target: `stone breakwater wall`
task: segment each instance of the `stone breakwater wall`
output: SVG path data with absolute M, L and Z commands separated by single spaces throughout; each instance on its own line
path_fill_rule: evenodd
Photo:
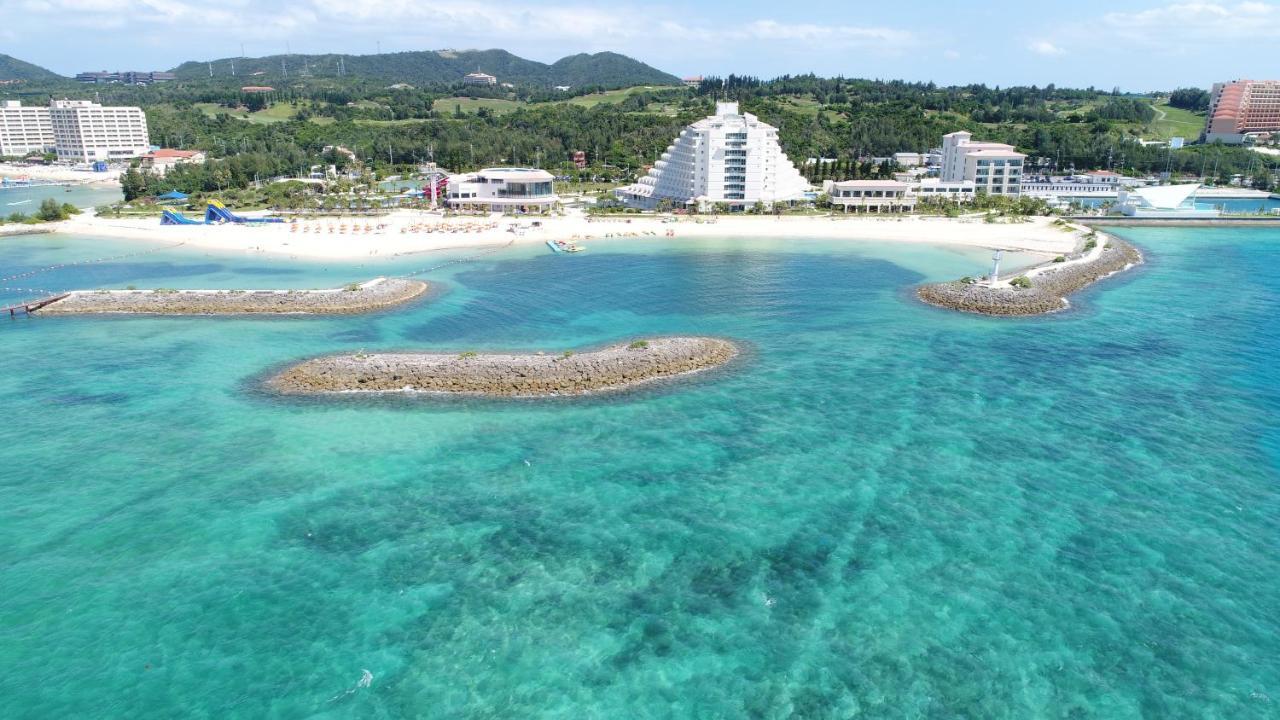
M 427 284 L 416 280 L 380 278 L 344 288 L 320 290 L 121 290 L 74 291 L 65 298 L 49 305 L 38 311 L 43 315 L 130 313 L 178 315 L 263 314 L 350 314 L 368 312 L 401 304 L 420 296 L 427 291 Z
M 378 392 L 411 391 L 507 397 L 534 397 L 580 395 L 624 389 L 652 381 L 719 367 L 739 354 L 738 346 L 728 340 L 702 337 L 667 337 L 620 344 L 588 352 L 559 354 L 393 353 L 324 356 L 293 365 L 268 380 L 266 385 L 277 392 L 296 395 L 344 392 Z
M 9 225 L 0 226 L 0 237 L 39 234 L 50 234 L 56 232 L 56 227 L 48 225 L 35 225 L 17 224 Z
M 1135 247 L 1109 236 L 1106 245 L 1096 258 L 1090 262 L 1054 269 L 1051 264 L 1030 279 L 1031 287 L 1023 289 L 1009 287 L 993 288 L 956 281 L 926 285 L 917 289 L 917 296 L 925 302 L 940 307 L 972 313 L 1005 316 L 1024 316 L 1057 312 L 1069 306 L 1067 297 L 1097 281 L 1142 262 L 1142 256 Z

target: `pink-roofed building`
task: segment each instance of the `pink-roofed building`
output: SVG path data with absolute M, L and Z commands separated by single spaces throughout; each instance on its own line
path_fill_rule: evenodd
M 205 153 L 198 151 L 190 151 L 171 149 L 159 149 L 142 156 L 140 160 L 140 167 L 161 176 L 165 175 L 169 169 L 179 164 L 189 163 L 200 164 L 204 163 L 206 158 Z
M 971 133 L 960 131 L 943 136 L 943 161 L 940 177 L 945 182 L 974 181 L 977 192 L 1017 196 L 1021 194 L 1022 171 L 1026 155 L 1017 152 L 1013 146 L 1005 144 L 973 141 Z
M 1212 87 L 1209 111 L 1206 120 L 1204 138 L 1206 142 L 1222 141 L 1227 144 L 1240 144 L 1250 139 L 1264 138 L 1280 132 L 1280 80 L 1259 81 L 1249 80 L 1238 80 L 1224 83 L 1215 83 Z

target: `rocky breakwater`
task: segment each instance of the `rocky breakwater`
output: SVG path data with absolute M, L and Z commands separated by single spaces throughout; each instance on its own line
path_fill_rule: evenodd
M 1113 237 L 1100 236 L 1095 241 L 1099 247 L 1086 246 L 1084 250 L 1055 263 L 1041 265 L 1009 280 L 992 285 L 984 281 L 964 280 L 925 285 L 917 289 L 917 296 L 925 302 L 940 307 L 972 313 L 1001 316 L 1026 316 L 1056 312 L 1069 307 L 1068 296 L 1100 280 L 1141 263 L 1143 258 L 1136 248 Z
M 73 291 L 67 297 L 38 310 L 41 315 L 94 314 L 117 313 L 177 315 L 267 314 L 351 314 L 368 312 L 405 303 L 422 295 L 427 289 L 427 283 L 415 280 L 388 278 L 378 278 L 367 282 L 349 285 L 343 288 L 316 290 L 111 290 Z
M 388 353 L 327 356 L 308 360 L 288 368 L 268 380 L 266 385 L 278 392 L 295 395 L 347 392 L 384 392 L 407 391 L 507 397 L 569 396 L 620 390 L 661 379 L 711 369 L 732 360 L 740 350 L 729 340 L 703 337 L 667 337 L 630 342 L 587 352 L 506 354 L 465 352 L 460 354 L 422 353 Z
M 36 225 L 20 224 L 10 224 L 0 225 L 0 237 L 39 234 L 50 234 L 55 232 L 56 228 L 48 224 Z

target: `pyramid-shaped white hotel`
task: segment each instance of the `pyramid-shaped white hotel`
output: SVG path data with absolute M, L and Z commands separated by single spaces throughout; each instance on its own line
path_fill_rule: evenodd
M 721 102 L 716 105 L 716 114 L 687 126 L 663 154 L 646 176 L 634 184 L 615 190 L 616 197 L 627 205 L 645 209 L 655 209 L 665 200 L 678 209 L 694 205 L 704 210 L 715 204 L 724 203 L 735 209 L 745 209 L 761 203 L 767 207 L 779 202 L 803 200 L 812 188 L 781 149 L 777 137 L 777 129 L 760 121 L 754 114 L 740 113 L 737 102 Z

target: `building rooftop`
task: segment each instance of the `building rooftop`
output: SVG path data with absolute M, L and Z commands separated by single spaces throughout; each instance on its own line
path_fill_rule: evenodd
M 878 179 L 876 180 L 857 180 L 835 181 L 834 185 L 843 189 L 870 188 L 870 189 L 891 188 L 907 188 L 910 184 L 896 180 Z
M 1006 146 L 1007 149 L 1003 148 L 987 148 L 976 150 L 966 154 L 969 155 L 979 157 L 1016 158 L 1022 158 L 1026 155 Z
M 171 149 L 159 149 L 145 155 L 144 157 L 156 159 L 161 158 L 191 158 L 202 153 L 198 151 L 194 151 Z
M 460 182 L 481 177 L 497 178 L 506 181 L 527 182 L 537 181 L 542 182 L 554 180 L 554 175 L 544 170 L 531 168 L 509 167 L 496 167 L 492 168 L 484 168 L 476 172 L 460 173 Z

